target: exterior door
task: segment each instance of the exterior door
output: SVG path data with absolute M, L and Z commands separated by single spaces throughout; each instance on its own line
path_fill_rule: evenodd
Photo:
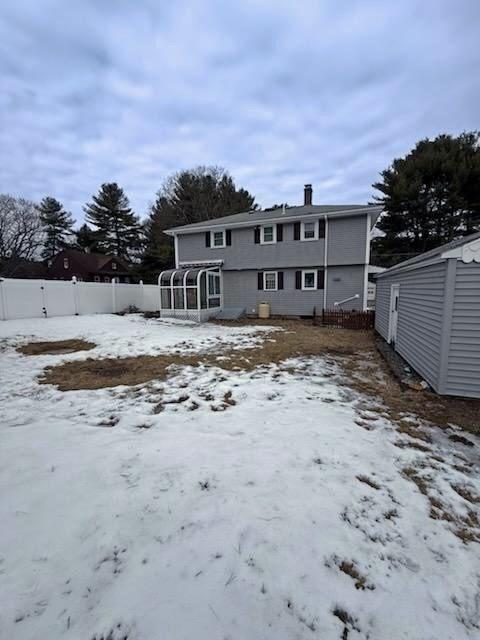
M 388 342 L 395 347 L 395 344 L 397 339 L 398 317 L 398 309 L 400 289 L 400 284 L 391 285 L 390 308 L 389 326 L 389 330 L 388 334 L 389 338 Z

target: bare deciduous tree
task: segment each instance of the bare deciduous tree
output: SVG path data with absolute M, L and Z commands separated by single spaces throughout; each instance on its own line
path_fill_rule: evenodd
M 15 198 L 6 194 L 0 194 L 0 261 L 15 259 L 31 259 L 36 256 L 42 243 L 42 232 L 40 218 L 34 202 L 21 198 Z

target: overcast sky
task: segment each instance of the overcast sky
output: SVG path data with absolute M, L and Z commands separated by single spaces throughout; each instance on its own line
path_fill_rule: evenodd
M 164 179 L 172 172 L 201 164 L 222 166 L 265 207 L 278 202 L 300 203 L 304 182 L 314 183 L 314 203 L 363 203 L 372 197 L 371 184 L 394 157 L 405 154 L 419 138 L 480 128 L 480 0 L 358 0 L 253 0 L 178 0 L 170 2 L 153 0 L 1 0 L 0 13 L 0 191 L 37 200 L 48 194 L 61 200 L 79 221 L 83 218 L 82 205 L 105 181 L 117 181 L 126 191 L 136 212 L 142 217 Z

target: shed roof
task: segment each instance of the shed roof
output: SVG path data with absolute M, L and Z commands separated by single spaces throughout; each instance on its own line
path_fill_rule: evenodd
M 167 230 L 164 232 L 170 235 L 177 233 L 186 233 L 216 227 L 241 226 L 266 222 L 280 221 L 306 217 L 312 215 L 347 216 L 362 215 L 366 213 L 373 213 L 379 215 L 383 209 L 383 206 L 373 205 L 302 205 L 300 206 L 287 206 L 284 210 L 281 206 L 270 209 L 248 211 L 186 225 L 174 227 Z
M 438 257 L 440 259 L 445 252 L 461 247 L 480 238 L 480 231 L 463 237 L 462 237 L 440 246 L 436 248 L 402 262 L 377 275 L 377 279 L 387 276 L 399 270 L 412 266 L 422 266 L 424 263 L 429 261 Z

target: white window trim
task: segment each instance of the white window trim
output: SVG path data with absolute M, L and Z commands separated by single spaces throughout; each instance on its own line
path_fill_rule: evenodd
M 226 230 L 224 229 L 216 229 L 218 230 L 213 230 L 209 233 L 211 233 L 211 240 L 210 244 L 211 248 L 218 249 L 227 247 L 226 246 Z M 222 233 L 222 237 L 223 241 L 221 245 L 215 245 L 214 239 L 215 237 L 215 233 Z
M 263 290 L 266 291 L 278 291 L 278 272 L 276 271 L 266 271 L 264 272 L 263 273 Z M 266 283 L 266 278 L 267 274 L 270 275 L 274 274 L 275 280 L 275 288 L 268 288 L 267 290 Z
M 301 241 L 315 241 L 319 239 L 319 221 L 317 220 L 312 221 L 306 220 L 308 221 L 302 221 L 301 224 Z M 309 224 L 307 223 L 313 223 L 314 225 L 314 237 L 312 238 L 306 238 L 305 235 L 305 224 Z
M 277 225 L 275 224 L 267 224 L 269 225 L 265 225 L 261 226 L 260 231 L 260 244 L 275 244 L 277 241 Z M 264 232 L 265 228 L 269 228 L 271 227 L 273 231 L 272 238 L 272 240 L 265 241 L 264 237 Z
M 310 291 L 317 290 L 318 280 L 318 274 L 317 270 L 311 269 L 305 269 L 307 270 L 302 270 L 302 291 Z M 314 275 L 314 286 L 312 287 L 306 287 L 305 284 L 305 276 L 308 272 L 308 274 L 313 273 Z

